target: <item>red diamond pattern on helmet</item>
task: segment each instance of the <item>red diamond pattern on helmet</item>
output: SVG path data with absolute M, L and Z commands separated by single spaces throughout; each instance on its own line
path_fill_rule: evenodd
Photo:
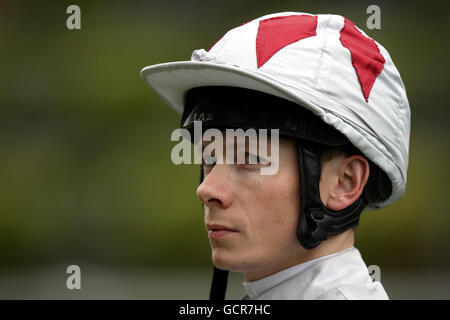
M 288 45 L 305 38 L 311 37 L 316 35 L 317 20 L 318 20 L 317 16 L 303 15 L 291 15 L 289 16 L 283 16 L 266 19 L 259 22 L 259 26 L 256 41 L 257 68 L 261 67 L 277 52 Z
M 356 71 L 366 103 L 367 102 L 374 83 L 378 75 L 382 72 L 385 62 L 385 60 L 380 51 L 375 41 L 363 35 L 350 20 L 345 19 L 344 26 L 340 32 L 340 41 L 344 47 L 350 50 L 352 59 L 352 64 Z

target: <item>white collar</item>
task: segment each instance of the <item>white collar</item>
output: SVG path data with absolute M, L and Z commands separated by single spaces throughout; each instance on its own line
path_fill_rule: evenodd
M 340 252 L 320 257 L 316 259 L 310 260 L 297 265 L 291 267 L 266 277 L 259 280 L 249 282 L 245 281 L 242 283 L 247 294 L 250 299 L 257 299 L 257 297 L 262 295 L 265 292 L 279 284 L 303 272 L 313 265 L 319 262 L 330 258 L 334 256 L 339 255 L 351 250 L 355 249 L 353 246 Z

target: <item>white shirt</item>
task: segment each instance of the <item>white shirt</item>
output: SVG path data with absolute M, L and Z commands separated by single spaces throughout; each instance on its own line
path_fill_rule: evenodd
M 293 300 L 310 300 L 314 299 L 325 300 L 381 299 L 389 299 L 381 283 L 377 281 L 373 281 L 368 272 L 368 269 L 361 256 L 358 249 L 352 247 L 340 252 L 325 256 L 299 264 L 259 280 L 248 282 L 242 282 L 247 294 L 241 299 Z

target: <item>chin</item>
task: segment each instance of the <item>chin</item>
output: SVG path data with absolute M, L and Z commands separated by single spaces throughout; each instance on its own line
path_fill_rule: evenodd
M 244 272 L 246 269 L 246 263 L 248 263 L 248 257 L 242 261 L 237 255 L 238 254 L 233 254 L 226 250 L 222 248 L 215 248 L 212 252 L 212 261 L 215 267 L 224 270 L 228 270 L 234 272 Z

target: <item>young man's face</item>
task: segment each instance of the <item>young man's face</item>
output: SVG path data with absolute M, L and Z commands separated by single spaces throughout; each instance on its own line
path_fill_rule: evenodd
M 212 261 L 219 268 L 244 273 L 247 280 L 256 280 L 295 264 L 292 259 L 298 256 L 303 249 L 298 242 L 296 236 L 300 207 L 300 192 L 298 155 L 295 140 L 280 138 L 279 143 L 279 168 L 277 173 L 273 175 L 261 175 L 260 167 L 265 164 L 226 164 L 204 165 L 204 180 L 197 190 L 197 195 L 204 205 L 204 218 L 212 251 Z M 268 150 L 272 149 L 268 141 Z

